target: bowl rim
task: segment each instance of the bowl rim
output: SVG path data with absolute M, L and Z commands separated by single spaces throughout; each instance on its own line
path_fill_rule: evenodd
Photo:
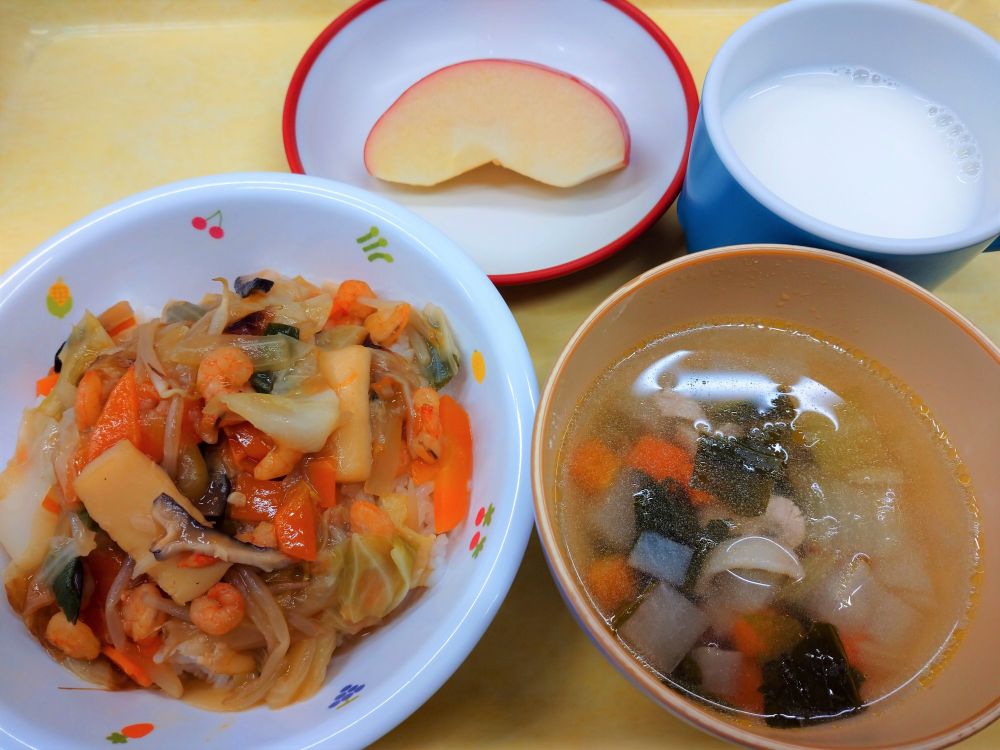
M 496 526 L 496 558 L 489 567 L 472 575 L 477 579 L 460 602 L 469 604 L 447 617 L 447 636 L 408 680 L 396 686 L 389 697 L 360 716 L 320 736 L 299 740 L 301 747 L 361 747 L 370 744 L 395 728 L 434 695 L 464 662 L 493 621 L 517 574 L 531 533 L 533 517 L 529 481 L 530 429 L 537 402 L 537 379 L 524 339 L 510 310 L 488 278 L 454 242 L 421 217 L 387 199 L 357 187 L 318 177 L 275 172 L 251 172 L 210 175 L 172 182 L 125 197 L 87 215 L 42 242 L 0 276 L 0 299 L 7 297 L 81 233 L 96 225 L 107 225 L 153 204 L 169 206 L 174 197 L 200 191 L 239 190 L 294 192 L 345 204 L 387 220 L 422 251 L 445 262 L 456 285 L 485 309 L 494 332 L 498 330 L 511 357 L 502 389 L 510 394 L 519 462 L 512 474 L 509 523 Z M 22 740 L 5 730 L 7 709 L 0 710 L 0 734 L 21 744 Z M 316 722 L 319 727 L 328 720 L 324 717 Z
M 536 528 L 550 572 L 563 598 L 580 627 L 608 661 L 633 684 L 650 698 L 687 723 L 718 738 L 763 750 L 822 750 L 819 746 L 769 739 L 744 729 L 659 682 L 654 675 L 629 654 L 591 605 L 558 538 L 556 527 L 548 513 L 547 492 L 541 477 L 546 428 L 546 416 L 550 411 L 556 387 L 583 338 L 587 336 L 596 323 L 621 302 L 654 280 L 685 268 L 731 257 L 790 256 L 850 267 L 893 285 L 928 305 L 948 318 L 1000 365 L 1000 349 L 972 323 L 946 303 L 908 279 L 866 261 L 830 251 L 801 246 L 777 244 L 744 244 L 711 249 L 678 258 L 655 267 L 627 282 L 601 302 L 580 325 L 570 338 L 553 366 L 540 398 L 533 430 L 531 464 Z M 1000 716 L 999 696 L 972 716 L 932 735 L 904 744 L 870 745 L 865 750 L 937 750 L 954 744 L 982 730 Z
M 995 66 L 1000 65 L 1000 43 L 981 28 L 943 9 L 920 2 L 905 0 L 799 0 L 768 8 L 747 21 L 725 40 L 713 59 L 706 75 L 702 90 L 703 119 L 707 134 L 726 170 L 749 195 L 781 219 L 824 240 L 870 253 L 880 253 L 893 257 L 922 256 L 960 251 L 980 244 L 993 242 L 1000 231 L 1000 213 L 992 220 L 987 213 L 961 229 L 941 235 L 899 238 L 889 237 L 847 229 L 814 216 L 790 203 L 772 190 L 747 167 L 729 138 L 724 125 L 724 108 L 721 90 L 730 68 L 735 66 L 745 46 L 752 43 L 760 33 L 788 18 L 804 17 L 835 7 L 848 10 L 852 7 L 893 13 L 902 18 L 915 18 L 936 25 L 938 34 L 962 37 L 964 43 L 992 57 Z
M 490 274 L 489 278 L 497 285 L 517 285 L 542 281 L 563 276 L 594 264 L 622 250 L 662 217 L 680 193 L 687 165 L 699 107 L 698 91 L 688 65 L 679 50 L 664 31 L 644 13 L 627 0 L 601 0 L 628 17 L 652 38 L 667 58 L 681 85 L 687 110 L 687 125 L 684 148 L 676 172 L 661 197 L 639 221 L 611 242 L 582 256 L 560 264 L 530 271 L 504 274 Z M 316 60 L 340 32 L 356 19 L 385 0 L 360 0 L 329 23 L 307 49 L 294 71 L 287 90 L 282 116 L 282 138 L 289 167 L 293 173 L 306 174 L 299 152 L 296 128 L 298 106 L 303 87 Z

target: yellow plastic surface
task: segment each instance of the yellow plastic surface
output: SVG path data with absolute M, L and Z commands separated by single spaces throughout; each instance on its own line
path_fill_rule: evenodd
M 56 231 L 109 202 L 159 184 L 209 173 L 251 170 L 287 171 L 281 139 L 281 111 L 289 78 L 307 46 L 348 0 L 143 0 L 0 0 L 0 270 L 4 270 Z M 553 585 L 534 535 L 522 568 L 492 627 L 455 676 L 421 709 L 377 745 L 382 748 L 573 747 L 698 749 L 731 747 L 680 723 L 639 693 L 600 656 L 574 622 Z M 683 252 L 682 236 L 673 210 L 631 247 L 611 259 L 568 278 L 503 291 L 525 334 L 542 384 L 566 339 L 596 304 L 626 280 Z M 763 0 L 641 0 L 636 3 L 667 31 L 686 59 L 699 86 L 715 51 L 732 31 L 756 13 L 776 3 Z M 1000 338 L 1000 253 L 979 257 L 936 291 L 995 341 Z M 955 12 L 1000 38 L 1000 0 L 934 0 L 934 4 Z M 991 750 L 1000 747 L 999 723 L 962 744 L 963 750 Z

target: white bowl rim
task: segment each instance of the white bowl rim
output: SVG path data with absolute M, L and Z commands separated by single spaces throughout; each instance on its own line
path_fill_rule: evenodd
M 521 333 L 508 306 L 488 278 L 455 243 L 421 217 L 387 199 L 349 185 L 322 178 L 287 173 L 249 172 L 202 176 L 162 185 L 116 201 L 78 220 L 35 248 L 0 277 L 0 300 L 10 294 L 38 267 L 50 261 L 65 244 L 92 226 L 115 220 L 119 215 L 146 204 L 169 201 L 175 195 L 199 191 L 233 188 L 292 191 L 349 204 L 389 221 L 429 254 L 445 260 L 459 284 L 473 288 L 475 297 L 495 331 L 498 327 L 510 340 L 514 358 L 510 364 L 507 382 L 516 412 L 517 438 L 522 460 L 516 472 L 510 519 L 506 528 L 496 528 L 502 533 L 494 564 L 482 576 L 482 585 L 465 611 L 450 617 L 452 628 L 428 662 L 419 670 L 420 680 L 411 677 L 386 700 L 343 727 L 301 748 L 364 747 L 394 729 L 429 699 L 462 664 L 490 625 L 508 592 L 522 560 L 533 525 L 533 508 L 530 498 L 530 430 L 537 402 L 538 392 L 535 371 Z M 34 747 L 6 731 L 0 722 L 0 733 L 28 748 Z M 380 713 L 377 721 L 365 722 L 376 711 Z

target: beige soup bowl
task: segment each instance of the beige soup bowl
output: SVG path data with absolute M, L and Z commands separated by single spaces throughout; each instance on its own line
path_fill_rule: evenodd
M 535 422 L 532 465 L 537 525 L 553 575 L 579 623 L 608 659 L 640 689 L 678 717 L 716 736 L 757 748 L 928 750 L 953 744 L 983 728 L 1000 715 L 1000 557 L 994 551 L 1000 531 L 1000 350 L 969 322 L 925 290 L 896 275 L 865 262 L 825 251 L 775 245 L 732 247 L 698 253 L 664 264 L 629 282 L 603 302 L 576 331 L 557 362 L 544 391 Z M 784 729 L 737 722 L 668 688 L 629 654 L 592 605 L 569 559 L 559 524 L 556 464 L 560 445 L 574 408 L 598 375 L 624 354 L 665 331 L 720 316 L 775 319 L 822 332 L 868 355 L 889 369 L 922 398 L 956 446 L 972 478 L 981 514 L 984 573 L 966 636 L 934 679 L 855 718 L 798 729 Z

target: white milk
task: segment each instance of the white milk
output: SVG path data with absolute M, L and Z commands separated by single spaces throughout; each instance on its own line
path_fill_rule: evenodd
M 910 88 L 862 68 L 841 68 L 790 73 L 761 83 L 730 104 L 724 114 L 724 127 L 734 149 L 755 177 L 783 200 L 816 218 L 845 229 L 888 238 L 934 237 L 963 229 L 976 220 L 983 200 L 982 165 L 974 137 L 953 113 Z

